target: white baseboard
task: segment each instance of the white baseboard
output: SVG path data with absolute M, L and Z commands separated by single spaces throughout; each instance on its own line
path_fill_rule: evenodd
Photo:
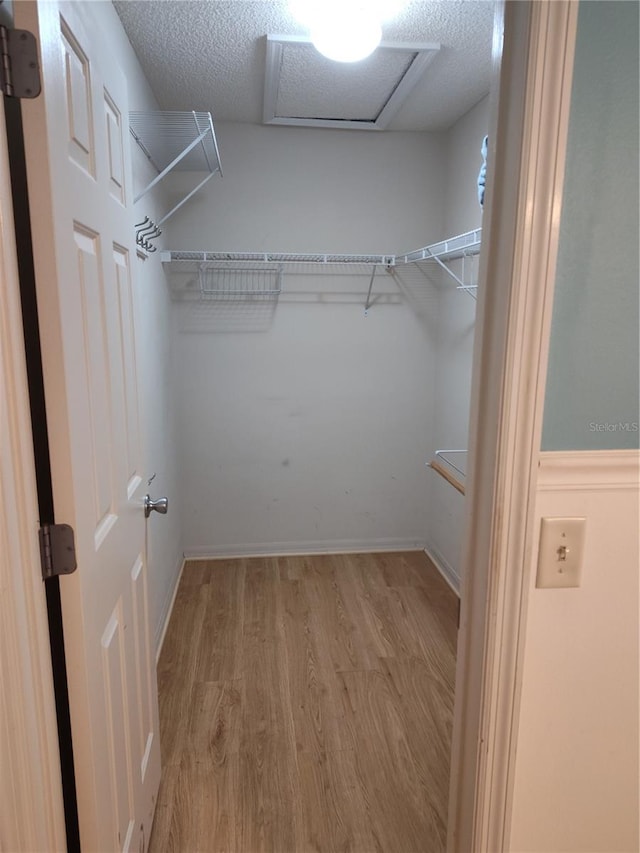
M 428 545 L 424 548 L 425 553 L 434 564 L 444 579 L 458 597 L 460 597 L 461 580 L 457 572 L 451 565 L 442 555 L 439 551 L 432 546 Z
M 265 543 L 246 545 L 233 545 L 218 547 L 202 547 L 186 548 L 184 553 L 185 559 L 205 559 L 302 555 L 356 553 L 371 553 L 393 551 L 422 551 L 425 547 L 424 541 L 419 539 L 401 538 L 397 539 L 365 540 L 343 540 Z
M 175 573 L 176 579 L 173 587 L 170 591 L 163 609 L 163 617 L 160 621 L 160 629 L 158 634 L 155 639 L 155 643 L 156 653 L 155 657 L 157 666 L 166 634 L 168 625 L 171 617 L 179 585 L 185 565 L 185 557 L 181 555 L 177 564 Z

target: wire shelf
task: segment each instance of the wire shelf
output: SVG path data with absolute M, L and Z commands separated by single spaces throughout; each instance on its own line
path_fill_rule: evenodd
M 205 172 L 206 176 L 172 209 L 158 222 L 159 226 L 174 213 L 216 174 L 222 175 L 220 157 L 211 114 L 207 112 L 150 112 L 134 111 L 129 114 L 130 133 L 158 174 L 133 201 L 138 202 L 171 171 Z
M 399 256 L 397 261 L 406 264 L 433 261 L 456 282 L 458 289 L 465 291 L 475 300 L 476 296 L 477 284 L 465 282 L 465 259 L 476 256 L 480 253 L 482 229 L 480 228 L 444 240 Z M 460 259 L 462 260 L 462 277 L 456 274 L 449 264 Z
M 239 268 L 227 265 L 202 265 L 199 271 L 200 294 L 203 299 L 217 299 L 228 300 L 232 299 L 277 298 L 282 291 L 282 268 Z
M 482 229 L 477 229 L 404 255 L 379 254 L 306 253 L 166 250 L 161 252 L 160 259 L 175 278 L 183 283 L 183 291 L 193 287 L 197 278 L 200 282 L 199 289 L 203 296 L 256 295 L 278 295 L 281 291 L 283 274 L 311 275 L 329 272 L 334 276 L 347 275 L 367 275 L 369 283 L 365 304 L 365 312 L 378 300 L 372 296 L 376 272 L 383 268 L 388 272 L 419 261 L 435 261 L 458 283 L 459 287 L 473 295 L 476 285 L 467 283 L 456 275 L 445 263 L 451 260 L 479 254 Z M 215 279 L 219 279 L 221 270 L 227 271 L 236 269 L 238 286 L 233 286 L 233 276 L 227 276 L 224 285 L 210 284 Z M 273 270 L 277 270 L 277 284 L 273 280 L 256 285 L 260 272 L 274 276 Z M 207 279 L 203 286 L 204 265 L 208 265 Z M 210 272 L 217 269 L 216 275 Z M 247 274 L 243 279 L 241 273 Z
M 480 254 L 482 229 L 479 228 L 428 246 L 397 256 L 397 261 L 404 263 L 438 259 L 444 262 L 456 260 L 463 257 L 467 257 Z
M 375 271 L 381 267 L 390 271 L 393 267 L 393 256 L 385 255 L 309 253 L 178 251 L 163 251 L 160 256 L 162 262 L 171 273 L 175 283 L 182 282 L 182 294 L 187 293 L 194 283 L 194 276 L 198 280 L 200 293 L 203 298 L 246 298 L 252 296 L 278 297 L 282 290 L 282 279 L 284 275 L 312 276 L 329 272 L 334 276 L 366 276 L 368 283 L 365 311 L 373 304 L 371 297 Z
M 160 254 L 162 263 L 185 262 L 235 262 L 242 263 L 287 264 L 338 265 L 393 266 L 395 262 L 395 255 L 360 255 L 315 253 L 307 254 L 302 253 L 246 252 L 174 251 L 165 251 Z
M 163 263 L 191 261 L 224 261 L 295 264 L 319 264 L 323 265 L 346 264 L 393 267 L 403 264 L 433 260 L 450 261 L 479 254 L 481 244 L 481 228 L 402 255 L 388 254 L 283 253 L 273 252 L 164 251 L 160 256 Z
M 134 111 L 129 113 L 130 132 L 158 173 L 162 172 L 181 155 L 183 156 L 173 165 L 174 169 L 182 171 L 215 171 L 220 169 L 220 161 L 211 114 L 207 112 L 150 112 Z M 193 144 L 189 151 L 184 150 Z

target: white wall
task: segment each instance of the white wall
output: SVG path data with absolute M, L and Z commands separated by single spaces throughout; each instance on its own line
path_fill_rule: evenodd
M 150 584 L 149 593 L 151 632 L 157 646 L 168 609 L 182 559 L 183 552 L 180 506 L 180 482 L 177 464 L 177 451 L 172 382 L 172 338 L 170 332 L 170 297 L 158 253 L 144 260 L 138 259 L 136 281 L 138 312 L 136 320 L 137 355 L 141 380 L 140 389 L 143 439 L 145 447 L 144 472 L 147 478 L 157 474 L 148 490 L 153 498 L 168 494 L 170 501 L 169 514 L 164 518 L 154 514 L 147 522 L 147 551 Z M 114 58 L 126 72 L 129 90 L 129 106 L 131 110 L 158 110 L 157 103 L 111 3 L 97 2 L 89 5 L 96 18 L 96 26 L 111 43 Z M 157 220 L 169 207 L 161 186 L 136 205 L 136 222 L 143 221 L 145 214 Z M 132 161 L 134 173 L 134 190 L 136 194 L 156 174 L 136 143 L 132 140 Z M 162 237 L 156 244 L 162 246 Z
M 439 233 L 443 211 L 443 177 L 441 172 L 444 137 L 440 134 L 375 132 L 256 126 L 226 123 L 216 125 L 224 177 L 212 179 L 168 224 L 167 233 L 171 248 L 218 249 L 354 253 L 394 252 L 413 247 Z M 178 175 L 174 186 L 193 183 L 193 176 Z
M 638 679 L 638 515 L 638 454 L 630 451 L 542 455 L 536 506 L 536 516 L 586 516 L 586 548 L 580 588 L 568 589 L 535 589 L 537 554 L 534 548 L 529 586 L 520 718 L 518 732 L 511 832 L 509 851 L 539 853 L 603 853 L 638 850 Z
M 429 452 L 431 456 L 439 449 L 462 449 L 468 446 L 469 414 L 475 315 L 475 302 L 470 295 L 456 289 L 456 282 L 442 272 L 439 291 L 433 439 Z M 457 122 L 447 135 L 447 157 L 444 230 L 440 238 L 457 235 L 482 226 L 482 212 L 477 199 L 476 181 L 482 162 L 480 150 L 482 141 L 488 131 L 489 105 L 487 96 Z M 465 510 L 464 497 L 434 472 L 430 472 L 430 510 L 427 529 L 427 549 L 457 586 L 460 580 L 460 562 Z M 464 281 L 477 281 L 478 257 L 465 260 Z M 451 265 L 458 276 L 463 277 L 462 262 Z
M 186 553 L 199 554 L 422 546 L 428 510 L 426 460 L 432 426 L 434 313 L 413 311 L 413 295 L 382 271 L 373 291 L 384 298 L 363 314 L 370 270 L 358 276 L 285 276 L 283 293 L 277 303 L 177 303 L 175 312 L 180 458 L 185 487 L 184 522 Z M 225 178 L 214 181 L 171 224 L 168 241 L 172 249 L 217 249 L 360 253 L 391 252 L 422 245 L 440 236 L 443 218 L 443 140 L 439 135 L 353 132 L 223 125 L 218 130 Z M 417 297 L 427 303 L 431 285 L 426 281 Z

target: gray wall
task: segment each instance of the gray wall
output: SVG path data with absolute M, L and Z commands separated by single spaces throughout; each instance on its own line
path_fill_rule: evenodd
M 415 293 L 383 271 L 378 275 L 373 292 L 380 298 L 365 316 L 364 305 L 369 279 L 369 269 L 357 277 L 342 274 L 286 275 L 278 303 L 175 303 L 180 462 L 185 488 L 184 525 L 186 553 L 202 554 L 423 546 L 428 511 L 426 462 L 433 426 L 435 313 L 414 311 Z M 223 125 L 218 128 L 225 177 L 214 181 L 170 224 L 168 241 L 173 249 L 243 250 L 366 253 L 392 252 L 423 245 L 441 236 L 444 210 L 443 138 L 439 135 L 353 132 Z M 436 292 L 427 280 L 417 301 L 436 303 Z
M 583 2 L 580 6 L 559 245 L 542 442 L 542 450 L 584 450 L 638 448 L 639 386 L 638 357 L 639 321 L 638 214 L 638 97 L 638 4 L 629 2 Z

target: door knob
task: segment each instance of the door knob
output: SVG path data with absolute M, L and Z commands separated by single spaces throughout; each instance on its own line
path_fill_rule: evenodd
M 144 498 L 144 510 L 145 518 L 149 517 L 152 511 L 162 514 L 167 514 L 168 508 L 168 497 L 163 497 L 153 501 L 147 493 Z

